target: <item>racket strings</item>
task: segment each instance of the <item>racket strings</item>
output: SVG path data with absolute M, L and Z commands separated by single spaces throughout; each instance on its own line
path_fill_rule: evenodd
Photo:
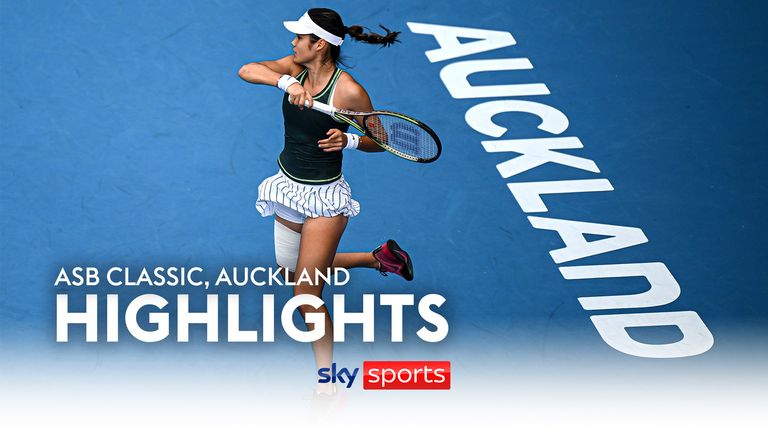
M 418 125 L 402 118 L 390 115 L 378 114 L 365 117 L 365 125 L 369 134 L 382 144 L 389 147 L 395 151 L 403 154 L 414 160 L 432 160 L 438 155 L 439 149 L 438 145 L 434 138 L 429 132 Z

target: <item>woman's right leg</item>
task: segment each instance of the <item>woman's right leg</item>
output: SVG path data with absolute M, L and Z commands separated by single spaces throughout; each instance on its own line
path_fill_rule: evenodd
M 347 217 L 339 215 L 334 217 L 326 217 L 310 218 L 305 221 L 302 231 L 300 250 L 296 267 L 296 274 L 300 275 L 304 273 L 314 277 L 316 271 L 326 272 L 332 264 L 339 242 L 347 223 Z M 309 305 L 303 305 L 299 307 L 299 311 L 306 323 L 308 330 L 315 330 L 315 325 L 306 319 L 308 313 L 322 313 L 324 321 L 324 335 L 312 343 L 316 364 L 316 369 L 331 367 L 333 348 L 333 325 L 327 308 L 324 304 L 317 309 Z M 300 278 L 298 283 L 294 287 L 294 295 L 307 294 L 322 298 L 323 284 L 322 280 L 314 281 L 318 284 L 302 282 Z M 322 385 L 318 383 L 315 390 L 320 393 L 333 393 L 333 384 Z

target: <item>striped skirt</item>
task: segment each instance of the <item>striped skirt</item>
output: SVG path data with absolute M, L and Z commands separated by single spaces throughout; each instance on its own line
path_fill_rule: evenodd
M 351 188 L 343 177 L 329 184 L 317 185 L 309 185 L 296 182 L 284 175 L 281 170 L 278 173 L 265 179 L 258 187 L 258 198 L 255 205 L 260 214 L 265 217 L 273 215 L 277 212 L 282 217 L 280 210 L 286 207 L 294 214 L 304 217 L 333 217 L 341 214 L 350 217 L 356 216 L 360 211 L 360 206 L 358 202 L 351 198 Z

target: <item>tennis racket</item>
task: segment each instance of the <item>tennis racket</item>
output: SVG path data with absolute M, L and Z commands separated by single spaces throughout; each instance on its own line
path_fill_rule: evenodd
M 356 112 L 337 108 L 314 100 L 312 109 L 324 113 L 350 125 L 370 138 L 384 149 L 398 156 L 411 161 L 423 163 L 429 163 L 437 160 L 441 153 L 441 142 L 435 132 L 425 124 L 407 115 L 389 111 Z M 356 121 L 355 117 L 362 117 L 362 125 Z

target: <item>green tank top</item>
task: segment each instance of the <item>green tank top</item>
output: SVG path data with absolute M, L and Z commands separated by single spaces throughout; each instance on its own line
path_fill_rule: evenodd
M 342 173 L 342 151 L 324 152 L 318 145 L 316 141 L 327 138 L 327 131 L 334 128 L 346 133 L 349 125 L 334 120 L 331 116 L 312 110 L 307 109 L 301 110 L 288 102 L 287 92 L 282 101 L 282 110 L 284 119 L 285 141 L 284 148 L 278 158 L 278 163 L 282 172 L 294 181 L 307 184 L 323 184 L 330 183 L 340 178 Z M 331 78 L 322 91 L 312 98 L 317 101 L 328 104 L 342 70 L 337 67 Z M 303 86 L 307 74 L 306 69 L 296 77 Z

